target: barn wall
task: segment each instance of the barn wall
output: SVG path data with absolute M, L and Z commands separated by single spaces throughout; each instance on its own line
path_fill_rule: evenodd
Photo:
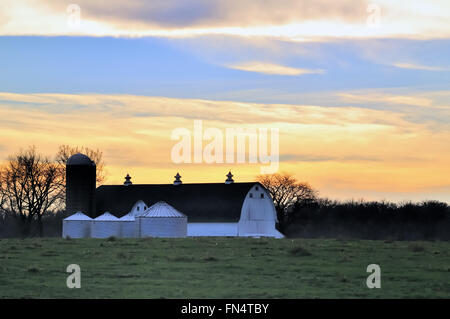
M 238 223 L 188 223 L 187 228 L 187 236 L 238 236 Z
M 267 190 L 259 185 L 254 185 L 246 195 L 241 212 L 241 217 L 238 226 L 238 236 L 262 236 L 275 237 L 279 238 L 284 237 L 281 233 L 277 231 L 275 227 L 277 220 L 276 211 L 272 200 Z

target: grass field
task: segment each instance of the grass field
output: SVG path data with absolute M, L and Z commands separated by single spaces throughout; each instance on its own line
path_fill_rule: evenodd
M 299 239 L 204 238 L 168 239 L 68 239 L 45 238 L 41 239 L 0 239 L 0 298 L 7 298 L 450 298 L 450 242 L 405 242 L 346 240 Z M 379 264 L 381 268 L 381 289 L 368 289 L 366 285 L 366 267 L 370 264 Z M 68 289 L 66 285 L 66 267 L 70 264 L 78 264 L 81 268 L 81 289 Z

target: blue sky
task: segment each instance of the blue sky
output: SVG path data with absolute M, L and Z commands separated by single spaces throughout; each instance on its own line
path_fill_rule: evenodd
M 192 98 L 208 98 L 222 100 L 233 99 L 238 94 L 242 94 L 240 100 L 249 102 L 272 103 L 294 103 L 298 95 L 309 93 L 383 88 L 422 91 L 445 90 L 450 84 L 450 40 L 432 40 L 424 41 L 395 39 L 355 41 L 345 40 L 326 43 L 291 43 L 274 40 L 272 46 L 266 50 L 267 42 L 263 47 L 250 44 L 239 45 L 240 39 L 212 37 L 205 39 L 166 39 L 146 37 L 137 39 L 105 37 L 0 37 L 0 63 L 1 69 L 0 84 L 2 90 L 21 93 L 32 92 L 79 93 L 115 93 Z M 298 76 L 265 74 L 232 69 L 227 66 L 249 60 L 267 61 L 296 68 L 319 69 L 324 73 Z M 447 71 L 414 70 L 396 67 L 391 64 L 412 60 L 419 65 L 437 66 Z M 308 103 L 319 103 L 309 96 Z M 278 53 L 271 53 L 276 45 Z
M 192 128 L 193 119 L 202 119 L 207 126 L 223 129 L 234 127 L 278 128 L 280 132 L 280 171 L 288 172 L 318 188 L 323 196 L 344 199 L 355 198 L 405 200 L 437 199 L 450 201 L 450 2 L 446 0 L 373 1 L 359 0 L 266 0 L 262 6 L 259 2 L 234 0 L 204 0 L 102 1 L 78 0 L 75 7 L 57 0 L 3 0 L 0 4 L 0 156 L 3 160 L 19 149 L 33 144 L 47 154 L 53 154 L 61 143 L 104 149 L 109 172 L 108 183 L 121 183 L 126 173 L 132 174 L 133 180 L 144 183 L 170 183 L 175 172 L 182 169 L 185 182 L 220 181 L 230 168 L 214 164 L 178 166 L 170 162 L 171 132 L 178 127 Z M 259 174 L 259 166 L 247 164 L 232 167 L 237 181 L 251 181 Z

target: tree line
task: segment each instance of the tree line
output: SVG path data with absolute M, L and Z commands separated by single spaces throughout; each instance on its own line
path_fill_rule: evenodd
M 278 223 L 277 228 L 288 237 L 319 238 L 319 237 L 340 238 L 407 240 L 450 240 L 450 207 L 447 203 L 431 200 L 418 203 L 409 202 L 399 203 L 394 203 L 386 201 L 350 201 L 342 202 L 319 197 L 318 192 L 307 183 L 298 182 L 290 173 L 258 176 L 259 182 L 265 186 L 272 196 L 277 213 Z

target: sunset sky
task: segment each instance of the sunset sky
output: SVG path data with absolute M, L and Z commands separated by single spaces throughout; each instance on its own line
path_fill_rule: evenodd
M 289 172 L 319 190 L 321 196 L 339 199 L 391 200 L 395 201 L 435 199 L 450 202 L 450 0 L 361 1 L 357 0 L 264 0 L 259 1 L 213 0 L 92 1 L 88 0 L 1 0 L 0 8 L 0 159 L 5 161 L 9 155 L 33 144 L 46 155 L 54 155 L 61 143 L 102 149 L 107 166 L 108 184 L 122 183 L 126 174 L 131 174 L 133 183 L 171 183 L 178 170 L 184 183 L 224 181 L 226 173 L 231 169 L 237 182 L 253 181 L 260 172 L 261 164 L 174 164 L 171 159 L 171 149 L 176 143 L 170 133 L 179 127 L 193 130 L 194 120 L 202 120 L 204 128 L 217 128 L 225 133 L 226 128 L 279 128 L 280 172 Z M 79 24 L 76 15 L 76 8 L 81 9 Z

